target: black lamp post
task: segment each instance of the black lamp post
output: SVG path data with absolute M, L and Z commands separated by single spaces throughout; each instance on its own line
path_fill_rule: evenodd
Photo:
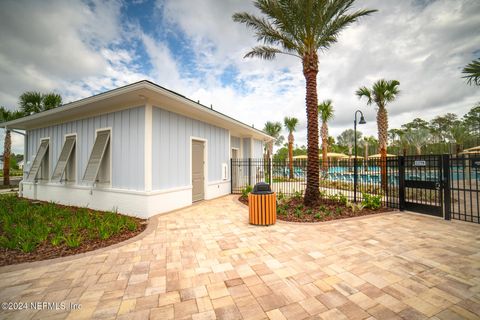
M 359 124 L 366 124 L 363 114 L 360 110 L 355 111 L 354 128 L 354 202 L 358 201 L 357 200 L 357 184 L 358 176 L 357 178 L 358 173 L 357 164 L 357 134 L 356 130 L 357 122 L 357 114 L 360 113 L 361 117 L 360 116 Z

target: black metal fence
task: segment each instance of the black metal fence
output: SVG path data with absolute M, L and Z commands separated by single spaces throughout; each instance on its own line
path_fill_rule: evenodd
M 457 219 L 471 222 L 480 223 L 479 207 L 480 203 L 480 153 L 464 155 L 430 155 L 390 157 L 385 160 L 377 159 L 357 159 L 356 167 L 353 159 L 330 159 L 325 163 L 320 159 L 320 191 L 323 198 L 344 196 L 350 201 L 361 201 L 364 193 L 380 196 L 383 204 L 388 207 L 409 210 L 442 217 L 446 219 Z M 307 181 L 307 160 L 294 160 L 291 164 L 287 161 L 282 161 L 266 159 L 231 159 L 231 165 L 232 177 L 231 181 L 232 193 L 239 194 L 248 186 L 252 186 L 261 181 L 269 182 L 274 192 L 288 196 L 305 193 Z M 357 167 L 357 176 L 353 173 Z
M 382 201 L 386 206 L 398 208 L 398 201 L 397 197 L 398 191 L 398 174 L 396 158 L 387 158 L 386 162 L 379 159 L 357 159 L 357 180 L 355 185 L 354 164 L 354 159 L 330 159 L 325 163 L 320 160 L 320 180 L 319 180 L 321 196 L 325 198 L 343 195 L 350 201 L 361 201 L 364 193 L 381 196 Z M 282 161 L 266 159 L 231 159 L 232 180 L 232 193 L 239 194 L 248 186 L 252 186 L 261 181 L 269 182 L 273 190 L 279 194 L 290 196 L 304 193 L 307 181 L 307 160 L 294 160 L 291 165 L 288 161 Z M 386 168 L 386 188 L 382 188 L 381 168 L 383 164 Z

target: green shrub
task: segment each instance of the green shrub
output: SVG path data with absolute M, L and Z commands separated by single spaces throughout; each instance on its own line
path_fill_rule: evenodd
M 299 200 L 300 200 L 304 197 L 303 196 L 302 192 L 298 191 L 294 191 L 294 193 L 292 197 L 293 198 Z
M 296 209 L 295 207 L 294 214 L 297 218 L 302 218 L 303 216 L 303 211 L 297 207 Z
M 363 197 L 362 204 L 363 204 L 365 208 L 372 209 L 379 209 L 381 206 L 381 196 L 379 195 L 373 195 L 366 193 L 362 193 Z
M 285 206 L 281 205 L 279 206 L 277 206 L 277 214 L 282 215 L 287 215 L 287 211 Z
M 247 195 L 253 191 L 253 187 L 251 185 L 247 185 L 246 187 L 241 190 L 242 197 L 246 198 L 247 197 L 249 196 Z
M 63 239 L 68 247 L 73 248 L 80 246 L 82 238 L 81 235 L 77 234 L 69 233 L 64 236 Z
M 347 202 L 346 206 L 350 208 L 351 208 L 352 213 L 355 213 L 363 210 L 364 209 L 364 205 L 361 203 L 359 203 Z
M 316 219 L 323 220 L 323 216 L 322 213 L 319 212 L 315 214 L 314 218 Z

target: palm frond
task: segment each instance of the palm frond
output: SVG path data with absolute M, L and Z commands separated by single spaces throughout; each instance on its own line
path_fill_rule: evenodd
M 252 50 L 245 55 L 244 58 L 258 57 L 267 60 L 272 60 L 275 58 L 276 54 L 282 53 L 282 51 L 278 49 L 273 47 L 263 46 L 257 46 L 253 48 L 252 49 Z
M 334 112 L 333 107 L 332 100 L 328 99 L 330 100 L 325 100 L 318 105 L 318 110 L 321 120 L 325 123 L 333 119 L 334 117 Z
M 360 88 L 354 93 L 359 97 L 360 100 L 362 97 L 366 97 L 367 99 L 367 103 L 368 105 L 372 104 L 373 100 L 372 99 L 372 94 L 370 90 L 366 87 L 364 86 Z
M 290 133 L 294 132 L 298 123 L 298 119 L 294 117 L 285 117 L 284 120 L 284 125 L 285 127 L 289 132 Z
M 471 85 L 472 84 L 476 84 L 474 85 L 480 86 L 480 58 L 478 59 L 473 61 L 467 65 L 466 65 L 462 71 L 463 74 L 466 74 L 461 78 L 463 78 L 467 79 L 467 83 Z

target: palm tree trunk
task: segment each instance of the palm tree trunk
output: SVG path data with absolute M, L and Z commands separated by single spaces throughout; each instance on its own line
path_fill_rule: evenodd
M 4 145 L 3 164 L 3 185 L 6 186 L 10 185 L 10 163 L 11 143 L 11 134 L 10 130 L 7 129 L 5 135 Z
M 377 122 L 379 142 L 380 153 L 381 157 L 380 161 L 381 167 L 381 185 L 383 190 L 387 190 L 387 179 L 386 160 L 387 150 L 388 128 L 388 115 L 385 106 L 379 104 L 379 109 L 377 115 Z
M 288 138 L 288 144 L 289 162 L 289 177 L 290 179 L 294 179 L 293 164 L 293 148 L 294 138 L 292 133 L 290 131 Z
M 319 149 L 318 144 L 319 140 L 318 133 L 318 110 L 317 87 L 316 79 L 318 72 L 318 57 L 315 51 L 311 53 L 303 56 L 303 71 L 306 82 L 306 98 L 307 120 L 307 155 L 308 159 L 307 166 L 307 183 L 305 192 L 304 203 L 307 206 L 312 206 L 318 201 L 319 197 Z
M 328 130 L 327 123 L 323 121 L 321 131 L 322 129 L 322 166 L 325 173 L 329 172 L 328 171 L 328 160 L 327 156 L 328 150 Z

